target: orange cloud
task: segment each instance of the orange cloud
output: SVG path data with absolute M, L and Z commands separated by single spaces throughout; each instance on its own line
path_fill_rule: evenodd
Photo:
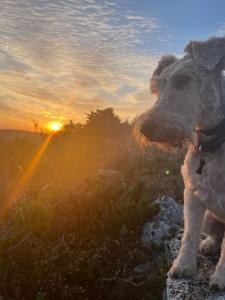
M 81 1 L 80 0 L 70 3 L 63 1 L 54 4 L 56 9 L 52 9 L 50 2 L 20 2 L 5 0 L 0 13 L 0 27 L 3 33 L 0 49 L 0 56 L 1 60 L 0 71 L 1 88 L 0 95 L 0 109 L 5 118 L 1 118 L 0 127 L 32 127 L 32 119 L 43 125 L 50 119 L 72 119 L 79 122 L 85 120 L 85 112 L 95 109 L 110 106 L 115 108 L 117 113 L 125 118 L 131 114 L 139 113 L 150 104 L 148 94 L 149 77 L 155 66 L 158 58 L 140 47 L 147 35 L 150 39 L 152 34 L 157 33 L 162 29 L 154 17 L 146 16 L 144 12 L 121 11 L 118 1 L 109 2 Z M 131 86 L 135 92 L 126 91 L 126 86 Z

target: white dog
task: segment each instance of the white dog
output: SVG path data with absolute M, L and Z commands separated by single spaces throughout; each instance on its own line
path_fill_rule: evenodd
M 180 251 L 170 270 L 170 274 L 177 277 L 192 276 L 196 271 L 196 259 L 200 241 L 200 235 L 203 229 L 209 237 L 201 243 L 200 249 L 204 253 L 214 252 L 221 245 L 221 255 L 215 271 L 210 280 L 210 286 L 225 290 L 225 240 L 224 236 L 225 224 L 225 96 L 225 83 L 222 72 L 225 66 L 225 38 L 212 38 L 205 42 L 191 41 L 185 49 L 186 54 L 181 60 L 173 56 L 164 56 L 160 61 L 157 68 L 154 72 L 151 81 L 151 92 L 157 94 L 158 98 L 153 107 L 139 118 L 137 125 L 140 134 L 148 141 L 166 146 L 177 146 L 185 142 L 189 145 L 188 151 L 183 165 L 181 169 L 185 185 L 184 196 L 184 210 L 185 228 Z

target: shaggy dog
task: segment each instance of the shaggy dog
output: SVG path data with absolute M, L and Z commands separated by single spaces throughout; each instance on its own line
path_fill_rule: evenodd
M 225 38 L 210 38 L 207 42 L 191 41 L 185 48 L 186 55 L 180 59 L 170 55 L 162 57 L 151 79 L 151 92 L 157 94 L 157 100 L 151 109 L 140 116 L 136 126 L 140 136 L 149 142 L 165 146 L 175 147 L 184 143 L 188 143 L 188 151 L 185 158 L 184 164 L 181 169 L 185 185 L 184 196 L 184 232 L 181 249 L 169 272 L 173 277 L 190 277 L 196 272 L 196 260 L 202 229 L 207 234 L 207 238 L 200 244 L 200 251 L 208 254 L 218 250 L 221 245 L 221 255 L 215 271 L 210 280 L 210 286 L 221 290 L 225 289 L 225 240 L 224 236 L 225 224 L 225 101 L 224 93 L 225 84 L 223 71 L 225 67 Z

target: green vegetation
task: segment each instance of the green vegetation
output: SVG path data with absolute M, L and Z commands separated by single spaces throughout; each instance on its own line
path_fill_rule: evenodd
M 157 213 L 158 207 L 151 203 L 159 196 L 166 194 L 181 200 L 182 194 L 182 181 L 178 171 L 183 157 L 182 152 L 174 153 L 165 153 L 155 148 L 151 148 L 142 153 L 131 137 L 132 125 L 121 122 L 111 109 L 94 111 L 87 115 L 86 125 L 74 124 L 72 121 L 65 125 L 64 130 L 55 136 L 26 187 L 21 193 L 16 204 L 12 207 L 10 215 L 0 232 L 0 291 L 1 299 L 122 299 L 161 299 L 166 269 L 166 264 L 162 258 L 160 265 L 154 259 L 154 249 L 148 251 L 141 246 L 140 239 L 143 225 Z M 2 205 L 7 202 L 10 191 L 19 179 L 46 136 L 37 134 L 36 143 L 27 139 L 0 140 L 1 157 L 0 162 L 0 180 L 2 188 L 0 194 Z M 150 269 L 145 273 L 138 273 L 134 270 L 137 265 L 148 262 Z

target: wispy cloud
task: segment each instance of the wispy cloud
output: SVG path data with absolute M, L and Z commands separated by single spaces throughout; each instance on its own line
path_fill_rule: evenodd
M 84 0 L 69 1 L 65 0 L 54 1 L 26 0 L 5 0 L 1 3 L 0 16 L 0 34 L 1 38 L 0 55 L 1 102 L 5 105 L 10 98 L 10 106 L 21 107 L 15 112 L 15 119 L 19 118 L 18 111 L 23 111 L 28 123 L 32 118 L 43 124 L 51 118 L 72 118 L 76 121 L 81 121 L 86 117 L 84 113 L 91 109 L 109 106 L 115 107 L 117 112 L 124 117 L 130 115 L 134 116 L 149 105 L 148 86 L 148 80 L 158 58 L 154 54 L 154 49 L 141 47 L 148 39 L 154 39 L 154 36 L 163 30 L 156 20 L 147 9 L 143 10 L 121 9 L 122 1 Z M 0 120 L 0 127 L 4 126 Z M 132 93 L 127 87 L 131 87 Z
M 221 22 L 223 23 L 220 23 L 215 31 L 214 31 L 212 35 L 217 36 L 225 36 L 225 22 Z

